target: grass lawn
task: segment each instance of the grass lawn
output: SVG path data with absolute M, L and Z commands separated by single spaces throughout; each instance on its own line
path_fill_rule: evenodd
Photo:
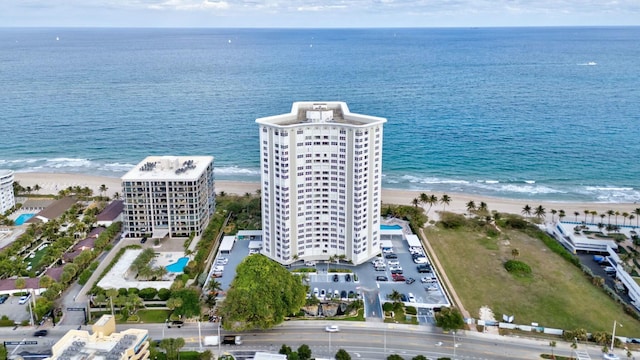
M 136 313 L 139 316 L 142 323 L 164 323 L 166 319 L 168 319 L 171 312 L 170 310 L 146 309 L 148 310 L 140 310 Z
M 431 226 L 425 229 L 425 233 L 453 285 L 465 308 L 474 317 L 479 318 L 479 309 L 485 305 L 492 309 L 497 321 L 502 319 L 502 314 L 515 315 L 515 323 L 526 324 L 537 322 L 540 326 L 570 330 L 582 328 L 590 332 L 602 331 L 611 332 L 614 319 L 625 326 L 616 330 L 616 335 L 629 336 L 640 333 L 640 323 L 624 313 L 623 309 L 610 298 L 600 289 L 592 285 L 586 276 L 576 267 L 552 252 L 539 240 L 517 231 L 502 229 L 503 233 L 496 236 L 488 236 L 484 230 L 473 230 L 465 228 L 453 230 L 446 230 L 439 227 Z M 519 252 L 517 259 L 529 265 L 532 270 L 532 276 L 528 278 L 517 278 L 508 273 L 503 266 L 504 262 L 513 258 L 512 251 L 515 247 Z
M 28 259 L 29 261 L 29 265 L 31 265 L 34 270 L 39 268 L 41 265 L 40 263 L 46 252 L 47 248 L 34 252 L 35 255 L 33 259 Z

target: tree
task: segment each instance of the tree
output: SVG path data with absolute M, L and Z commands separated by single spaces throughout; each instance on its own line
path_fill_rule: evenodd
M 286 316 L 298 312 L 305 302 L 306 290 L 301 277 L 293 274 L 279 264 L 262 255 L 257 254 L 245 258 L 236 269 L 236 276 L 232 282 L 225 299 L 221 306 L 220 311 L 225 321 L 225 329 L 231 330 L 258 329 L 267 329 L 283 322 Z
M 488 213 L 488 207 L 487 203 L 483 202 L 480 202 L 480 204 L 478 208 L 478 212 L 482 213 L 480 214 L 484 214 Z
M 640 208 L 636 208 L 635 210 L 634 208 L 633 214 L 637 215 L 636 216 L 636 227 L 639 227 L 639 223 L 638 222 L 640 219 Z
M 532 212 L 532 209 L 527 203 L 523 208 L 521 212 L 521 213 L 527 217 L 530 217 Z
M 213 355 L 211 351 L 212 350 L 207 350 L 199 354 L 198 359 L 199 360 L 211 360 L 213 359 Z M 149 359 L 151 359 L 150 357 Z
M 591 212 L 590 210 L 586 210 L 586 209 L 582 212 L 584 212 L 584 221 L 585 225 L 587 221 L 587 217 Z
M 550 211 L 552 215 L 552 222 L 555 222 L 555 215 L 556 215 L 558 211 L 555 209 L 551 209 Z
M 388 356 L 387 355 L 387 360 L 405 360 L 400 355 L 396 354 L 392 354 Z
M 573 221 L 577 222 L 578 216 L 581 214 L 577 211 L 574 211 L 575 220 Z
M 108 189 L 108 188 L 105 184 L 101 184 L 99 188 L 99 190 L 101 194 L 101 196 L 105 196 L 104 195 Z
M 343 349 L 339 349 L 334 356 L 335 360 L 351 360 L 351 356 L 350 355 L 347 351 Z
M 608 224 L 611 225 L 611 221 L 610 220 L 612 219 L 610 219 L 612 215 L 615 215 L 615 211 L 613 210 L 607 210 L 606 214 L 608 215 Z
M 472 200 L 470 200 L 466 205 L 467 211 L 470 213 L 475 212 L 473 211 L 477 210 L 475 202 Z
M 183 303 L 181 298 L 173 297 L 169 299 L 168 299 L 166 303 L 166 305 L 169 309 L 173 311 L 174 310 L 177 308 L 181 307 Z
M 414 207 L 419 207 L 417 206 L 421 203 L 420 202 L 419 198 L 413 198 L 411 202 Z
M 554 350 L 554 349 L 557 345 L 556 341 L 550 341 L 549 345 L 551 349 L 551 353 L 552 359 L 555 359 Z
M 513 248 L 511 252 L 512 255 L 515 260 L 520 254 L 519 249 L 515 248 Z
M 15 288 L 20 290 L 25 288 L 26 284 L 26 280 L 23 278 L 17 278 L 15 281 Z
M 287 355 L 291 353 L 292 351 L 292 349 L 288 346 L 285 344 L 283 344 L 280 349 L 279 352 L 279 354 L 283 355 Z
M 49 288 L 54 282 L 54 281 L 50 276 L 46 275 L 45 275 L 41 277 L 39 281 L 39 284 L 41 288 Z
M 117 289 L 113 288 L 109 289 L 107 289 L 105 293 L 106 295 L 110 300 L 111 310 L 112 316 L 114 315 L 114 311 L 113 302 L 114 297 L 118 296 L 119 293 Z
M 400 302 L 402 294 L 396 289 L 394 289 L 388 296 L 389 299 L 395 302 Z
M 159 347 L 163 348 L 166 352 L 166 359 L 179 359 L 179 351 L 185 344 L 185 340 L 182 338 L 166 338 L 161 341 Z
M 312 352 L 309 346 L 305 344 L 303 344 L 298 348 L 297 352 L 299 360 L 310 360 L 312 357 Z
M 190 317 L 199 316 L 201 312 L 201 305 L 199 300 L 200 296 L 199 292 L 193 288 L 184 288 L 172 292 L 171 298 L 178 298 L 182 301 L 182 305 L 175 308 L 174 313 L 176 315 L 181 315 L 188 318 Z
M 445 210 L 445 206 L 449 205 L 451 200 L 451 198 L 449 195 L 445 194 L 443 194 L 440 199 L 440 203 L 443 205 L 443 211 Z
M 626 224 L 627 217 L 628 219 L 630 215 L 628 212 L 624 212 L 622 213 L 623 219 L 623 226 L 627 225 Z
M 443 307 L 440 312 L 436 313 L 436 326 L 443 328 L 444 331 L 447 331 L 462 328 L 464 324 L 464 320 L 460 311 L 456 308 Z
M 414 357 L 413 356 L 412 360 L 429 360 L 423 355 L 418 355 Z
M 545 208 L 541 205 L 539 205 L 534 211 L 534 215 L 539 219 L 545 218 L 546 212 Z

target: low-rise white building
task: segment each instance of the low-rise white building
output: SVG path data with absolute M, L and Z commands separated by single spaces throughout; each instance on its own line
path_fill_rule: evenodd
M 4 213 L 15 206 L 15 200 L 13 188 L 14 180 L 14 172 L 11 170 L 0 170 L 0 213 Z
M 44 360 L 81 360 L 85 359 L 102 360 L 144 360 L 149 358 L 149 350 L 148 331 L 143 329 L 128 329 L 121 332 L 116 332 L 116 327 L 115 318 L 110 315 L 103 315 L 92 327 L 92 334 L 85 330 L 70 330 L 57 342 L 51 347 L 52 355 Z

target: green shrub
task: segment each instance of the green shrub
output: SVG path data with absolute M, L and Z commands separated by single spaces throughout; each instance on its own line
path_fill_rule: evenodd
M 455 229 L 460 228 L 466 225 L 467 221 L 464 215 L 447 212 L 442 212 L 441 217 L 439 223 L 442 226 L 447 229 Z
M 529 265 L 521 261 L 515 260 L 508 260 L 504 265 L 505 269 L 510 273 L 517 276 L 529 276 L 532 272 L 532 271 Z
M 168 289 L 163 289 L 165 288 L 158 290 L 158 294 L 157 295 L 160 300 L 164 301 L 168 300 L 171 296 L 171 291 Z
M 78 278 L 78 283 L 81 285 L 85 285 L 88 281 L 93 273 L 94 272 L 89 269 L 85 269 L 80 275 Z
M 127 292 L 128 292 L 128 295 L 138 295 L 140 290 L 140 289 L 133 287 L 135 288 L 129 288 Z
M 119 295 L 122 296 L 127 296 L 128 294 L 128 289 L 126 288 L 119 288 L 118 291 Z
M 383 309 L 385 312 L 389 312 L 393 310 L 393 303 L 389 302 L 385 302 L 383 305 Z
M 405 309 L 405 313 L 408 315 L 417 315 L 417 311 L 416 307 L 412 306 L 406 306 Z
M 140 290 L 138 294 L 143 300 L 148 301 L 153 300 L 159 292 L 154 288 L 145 288 L 141 290 Z

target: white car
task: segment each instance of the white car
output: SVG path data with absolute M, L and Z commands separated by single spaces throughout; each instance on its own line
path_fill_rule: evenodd
M 217 263 L 222 265 L 226 265 L 228 263 L 228 259 L 225 257 L 220 257 L 222 258 L 218 258 Z
M 27 303 L 28 299 L 29 300 L 31 296 L 31 294 L 30 294 L 20 297 L 19 301 L 19 305 L 20 303 L 21 305 Z
M 325 329 L 326 332 L 339 332 L 339 327 L 336 325 L 327 325 Z
M 419 257 L 412 260 L 417 264 L 427 264 L 429 263 L 427 258 L 425 257 Z
M 435 278 L 427 277 L 422 277 L 421 280 L 422 283 L 435 283 L 436 281 L 436 279 Z
M 391 266 L 389 270 L 392 271 L 401 271 L 403 270 L 401 266 Z
M 409 302 L 414 303 L 416 302 L 416 298 L 415 298 L 414 294 L 410 293 L 408 293 L 408 298 Z
M 316 286 L 316 288 L 314 288 L 313 293 L 314 296 L 317 297 L 319 296 L 319 290 Z
M 389 266 L 399 266 L 400 262 L 397 260 L 389 260 L 388 263 Z

